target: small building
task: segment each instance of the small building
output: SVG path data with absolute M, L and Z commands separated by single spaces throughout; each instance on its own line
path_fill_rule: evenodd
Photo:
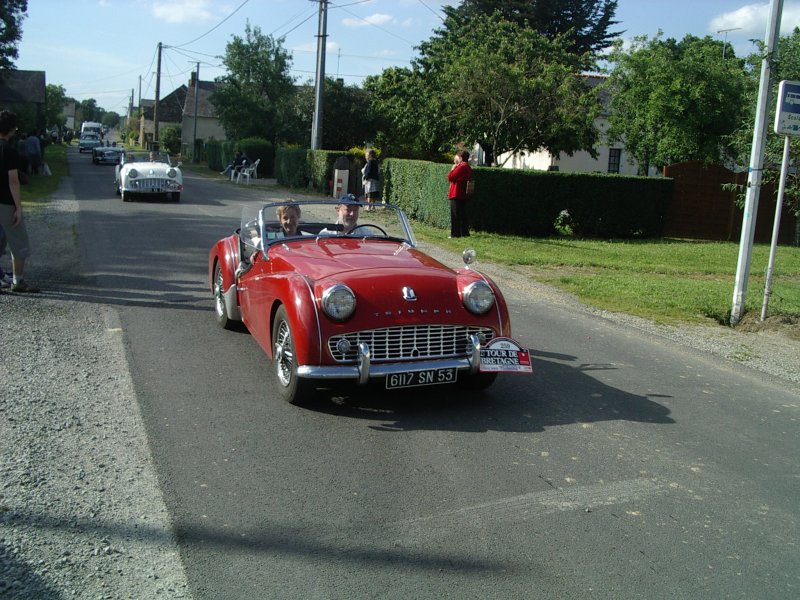
M 224 129 L 217 118 L 217 111 L 210 99 L 217 87 L 217 83 L 212 81 L 195 80 L 196 76 L 193 72 L 189 82 L 182 118 L 182 130 L 181 150 L 183 155 L 194 157 L 193 145 L 195 140 L 200 144 L 204 140 L 211 138 L 218 140 L 227 140 Z M 195 91 L 197 87 L 197 97 L 195 100 Z
M 46 127 L 45 119 L 46 101 L 46 71 L 29 71 L 12 69 L 0 71 L 0 108 L 15 112 L 19 118 L 21 127 L 42 130 Z

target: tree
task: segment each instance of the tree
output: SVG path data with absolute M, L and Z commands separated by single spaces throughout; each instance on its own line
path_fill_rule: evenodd
M 373 95 L 376 112 L 380 111 L 394 123 L 394 133 L 403 140 L 416 135 L 427 146 L 419 149 L 432 153 L 452 146 L 455 142 L 478 143 L 496 160 L 502 153 L 545 148 L 556 154 L 586 150 L 593 153 L 596 134 L 592 123 L 599 110 L 599 102 L 578 74 L 594 65 L 589 55 L 578 56 L 568 51 L 562 38 L 549 40 L 532 29 L 521 27 L 496 13 L 491 16 L 479 15 L 467 20 L 452 15 L 447 18 L 443 30 L 421 46 L 421 57 L 412 64 L 412 70 L 400 69 L 385 72 L 379 79 L 367 81 L 367 86 Z
M 247 22 L 244 39 L 236 36 L 226 46 L 226 52 L 223 61 L 229 73 L 217 79 L 220 85 L 210 99 L 217 109 L 219 120 L 225 130 L 226 136 L 231 139 L 241 139 L 247 137 L 260 137 L 276 143 L 281 120 L 294 90 L 294 85 L 289 73 L 292 58 L 283 47 L 283 38 L 276 40 L 271 36 L 262 34 L 258 26 L 253 27 Z
M 46 96 L 45 125 L 48 129 L 54 127 L 61 129 L 65 125 L 64 107 L 66 100 L 66 93 L 64 87 L 60 85 L 46 84 Z
M 732 154 L 729 137 L 740 122 L 745 110 L 746 77 L 742 62 L 729 50 L 723 59 L 723 44 L 707 36 L 701 39 L 688 34 L 680 43 L 672 39 L 662 40 L 660 31 L 656 38 L 637 37 L 629 50 L 618 44 L 608 58 L 613 65 L 609 81 L 611 105 L 609 140 L 622 140 L 626 149 L 637 162 L 640 175 L 646 175 L 651 165 L 661 166 L 686 160 L 723 161 Z
M 748 166 L 750 158 L 762 58 L 762 54 L 753 54 L 747 58 L 748 72 L 746 103 L 747 109 L 736 130 L 731 136 L 730 140 L 735 150 L 735 162 L 739 165 Z M 780 80 L 800 80 L 800 28 L 796 27 L 790 35 L 779 38 L 777 55 L 771 58 L 770 67 L 773 87 L 771 99 L 777 98 L 777 90 Z M 766 136 L 763 182 L 776 182 L 780 176 L 780 166 L 782 162 L 785 137 L 776 135 L 771 129 Z M 785 182 L 784 203 L 796 216 L 800 217 L 800 174 L 796 168 L 790 169 Z M 800 145 L 795 139 L 790 145 L 790 165 L 800 165 Z M 775 112 L 778 103 L 773 101 L 769 107 L 770 113 L 769 122 L 771 127 L 775 120 Z M 746 190 L 742 187 L 740 191 L 742 205 Z M 764 51 L 763 42 L 759 42 L 760 51 Z
M 613 40 L 623 33 L 622 31 L 610 32 L 608 30 L 619 22 L 613 20 L 618 4 L 617 0 L 464 0 L 457 8 L 444 7 L 444 12 L 450 16 L 458 16 L 468 20 L 480 15 L 488 16 L 497 11 L 503 18 L 520 26 L 533 29 L 551 40 L 558 38 L 565 38 L 568 51 L 575 54 L 596 53 L 610 46 Z
M 370 113 L 370 101 L 368 93 L 362 88 L 355 86 L 347 86 L 341 81 L 326 77 L 323 109 L 322 148 L 330 150 L 344 150 L 358 146 L 363 146 L 366 141 L 374 141 L 376 126 Z M 307 147 L 310 143 L 314 104 L 314 86 L 310 83 L 299 88 L 293 98 L 280 133 L 280 140 Z
M 120 123 L 121 117 L 119 114 L 114 111 L 109 111 L 111 112 L 106 112 L 102 119 L 102 124 L 110 129 L 116 127 Z
M 27 12 L 27 0 L 4 0 L 0 5 L 0 71 L 15 68 L 14 62 L 18 57 L 18 43 L 21 39 L 22 35 L 21 24 Z

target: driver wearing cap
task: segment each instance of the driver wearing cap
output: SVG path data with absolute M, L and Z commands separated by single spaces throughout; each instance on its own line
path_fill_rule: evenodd
M 357 226 L 360 205 L 354 195 L 350 194 L 346 194 L 340 198 L 340 202 L 336 207 L 337 217 L 336 224 L 341 226 L 341 230 L 330 230 L 326 228 L 319 233 L 322 235 L 347 235 Z

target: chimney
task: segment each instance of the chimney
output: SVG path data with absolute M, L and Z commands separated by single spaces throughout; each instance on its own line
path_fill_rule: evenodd
M 190 88 L 194 88 L 195 84 L 196 71 L 192 71 L 191 74 L 189 82 L 189 86 Z

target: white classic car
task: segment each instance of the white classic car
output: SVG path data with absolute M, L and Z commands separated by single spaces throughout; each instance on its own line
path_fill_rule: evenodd
M 173 164 L 168 154 L 161 152 L 144 152 L 128 151 L 123 154 L 120 164 L 115 167 L 115 186 L 117 195 L 120 195 L 123 201 L 130 201 L 137 197 L 161 197 L 178 203 L 184 186 L 180 167 L 182 163 Z

